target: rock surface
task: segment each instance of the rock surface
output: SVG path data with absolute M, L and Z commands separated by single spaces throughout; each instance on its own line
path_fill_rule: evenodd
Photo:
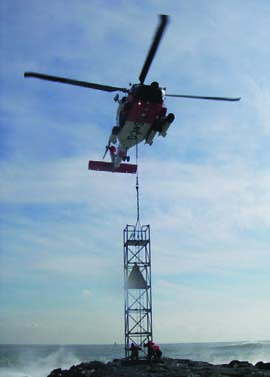
M 181 359 L 164 358 L 162 363 L 153 363 L 151 366 L 147 360 L 141 360 L 137 362 L 117 359 L 112 362 L 104 363 L 97 361 L 92 361 L 88 363 L 83 363 L 73 366 L 68 370 L 54 369 L 48 377 L 134 377 L 220 377 L 232 377 L 236 376 L 245 377 L 270 376 L 270 363 L 259 362 L 254 365 L 246 361 L 242 361 L 234 360 L 227 364 L 215 365 L 206 362 Z

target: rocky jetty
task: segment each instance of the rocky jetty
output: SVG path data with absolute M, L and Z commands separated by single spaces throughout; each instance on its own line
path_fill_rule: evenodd
M 221 376 L 226 377 L 257 377 L 270 376 L 270 363 L 265 363 L 261 361 L 254 365 L 246 361 L 234 360 L 227 364 L 216 365 L 206 362 L 181 359 L 164 358 L 161 363 L 152 363 L 151 366 L 147 360 L 131 361 L 117 359 L 112 362 L 105 363 L 98 361 L 93 361 L 73 366 L 68 370 L 56 369 L 51 372 L 48 377 L 217 377 Z

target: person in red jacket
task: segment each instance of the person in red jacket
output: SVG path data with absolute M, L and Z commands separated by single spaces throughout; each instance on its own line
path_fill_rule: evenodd
M 144 344 L 144 347 L 147 347 L 148 351 L 148 358 L 150 362 L 152 362 L 152 358 L 153 356 L 155 360 L 156 358 L 156 356 L 154 348 L 155 343 L 153 341 L 149 340 L 148 342 Z
M 156 344 L 154 344 L 153 348 L 154 348 L 156 359 L 159 361 L 161 361 L 162 352 L 160 346 Z

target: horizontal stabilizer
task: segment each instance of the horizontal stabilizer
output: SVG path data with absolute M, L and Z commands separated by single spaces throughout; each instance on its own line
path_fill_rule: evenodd
M 89 161 L 88 168 L 90 170 L 101 171 L 117 173 L 128 173 L 135 174 L 137 171 L 137 165 L 135 164 L 121 163 L 119 167 L 115 168 L 113 163 L 106 162 L 102 161 Z

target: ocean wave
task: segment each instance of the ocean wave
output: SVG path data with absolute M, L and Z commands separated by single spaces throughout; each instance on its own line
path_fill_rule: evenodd
M 228 344 L 224 344 L 217 346 L 220 350 L 223 349 L 223 350 L 248 349 L 253 349 L 251 350 L 259 349 L 267 347 L 270 349 L 270 341 L 244 341 L 242 342 L 237 342 Z
M 0 377 L 46 377 L 52 370 L 57 368 L 68 369 L 73 365 L 79 364 L 81 362 L 95 360 L 106 362 L 118 358 L 124 357 L 124 345 L 119 344 L 117 345 L 72 345 L 58 346 L 54 345 L 26 346 L 0 346 Z M 220 364 L 227 363 L 235 359 L 248 361 L 254 364 L 259 361 L 270 362 L 270 341 L 244 341 L 246 342 L 200 343 L 192 343 L 160 344 L 165 357 L 206 361 L 215 364 Z
M 46 377 L 53 369 L 60 368 L 66 369 L 73 365 L 80 363 L 80 359 L 74 355 L 74 353 L 64 347 L 48 346 L 15 346 L 6 348 L 5 354 L 0 355 L 0 377 Z

